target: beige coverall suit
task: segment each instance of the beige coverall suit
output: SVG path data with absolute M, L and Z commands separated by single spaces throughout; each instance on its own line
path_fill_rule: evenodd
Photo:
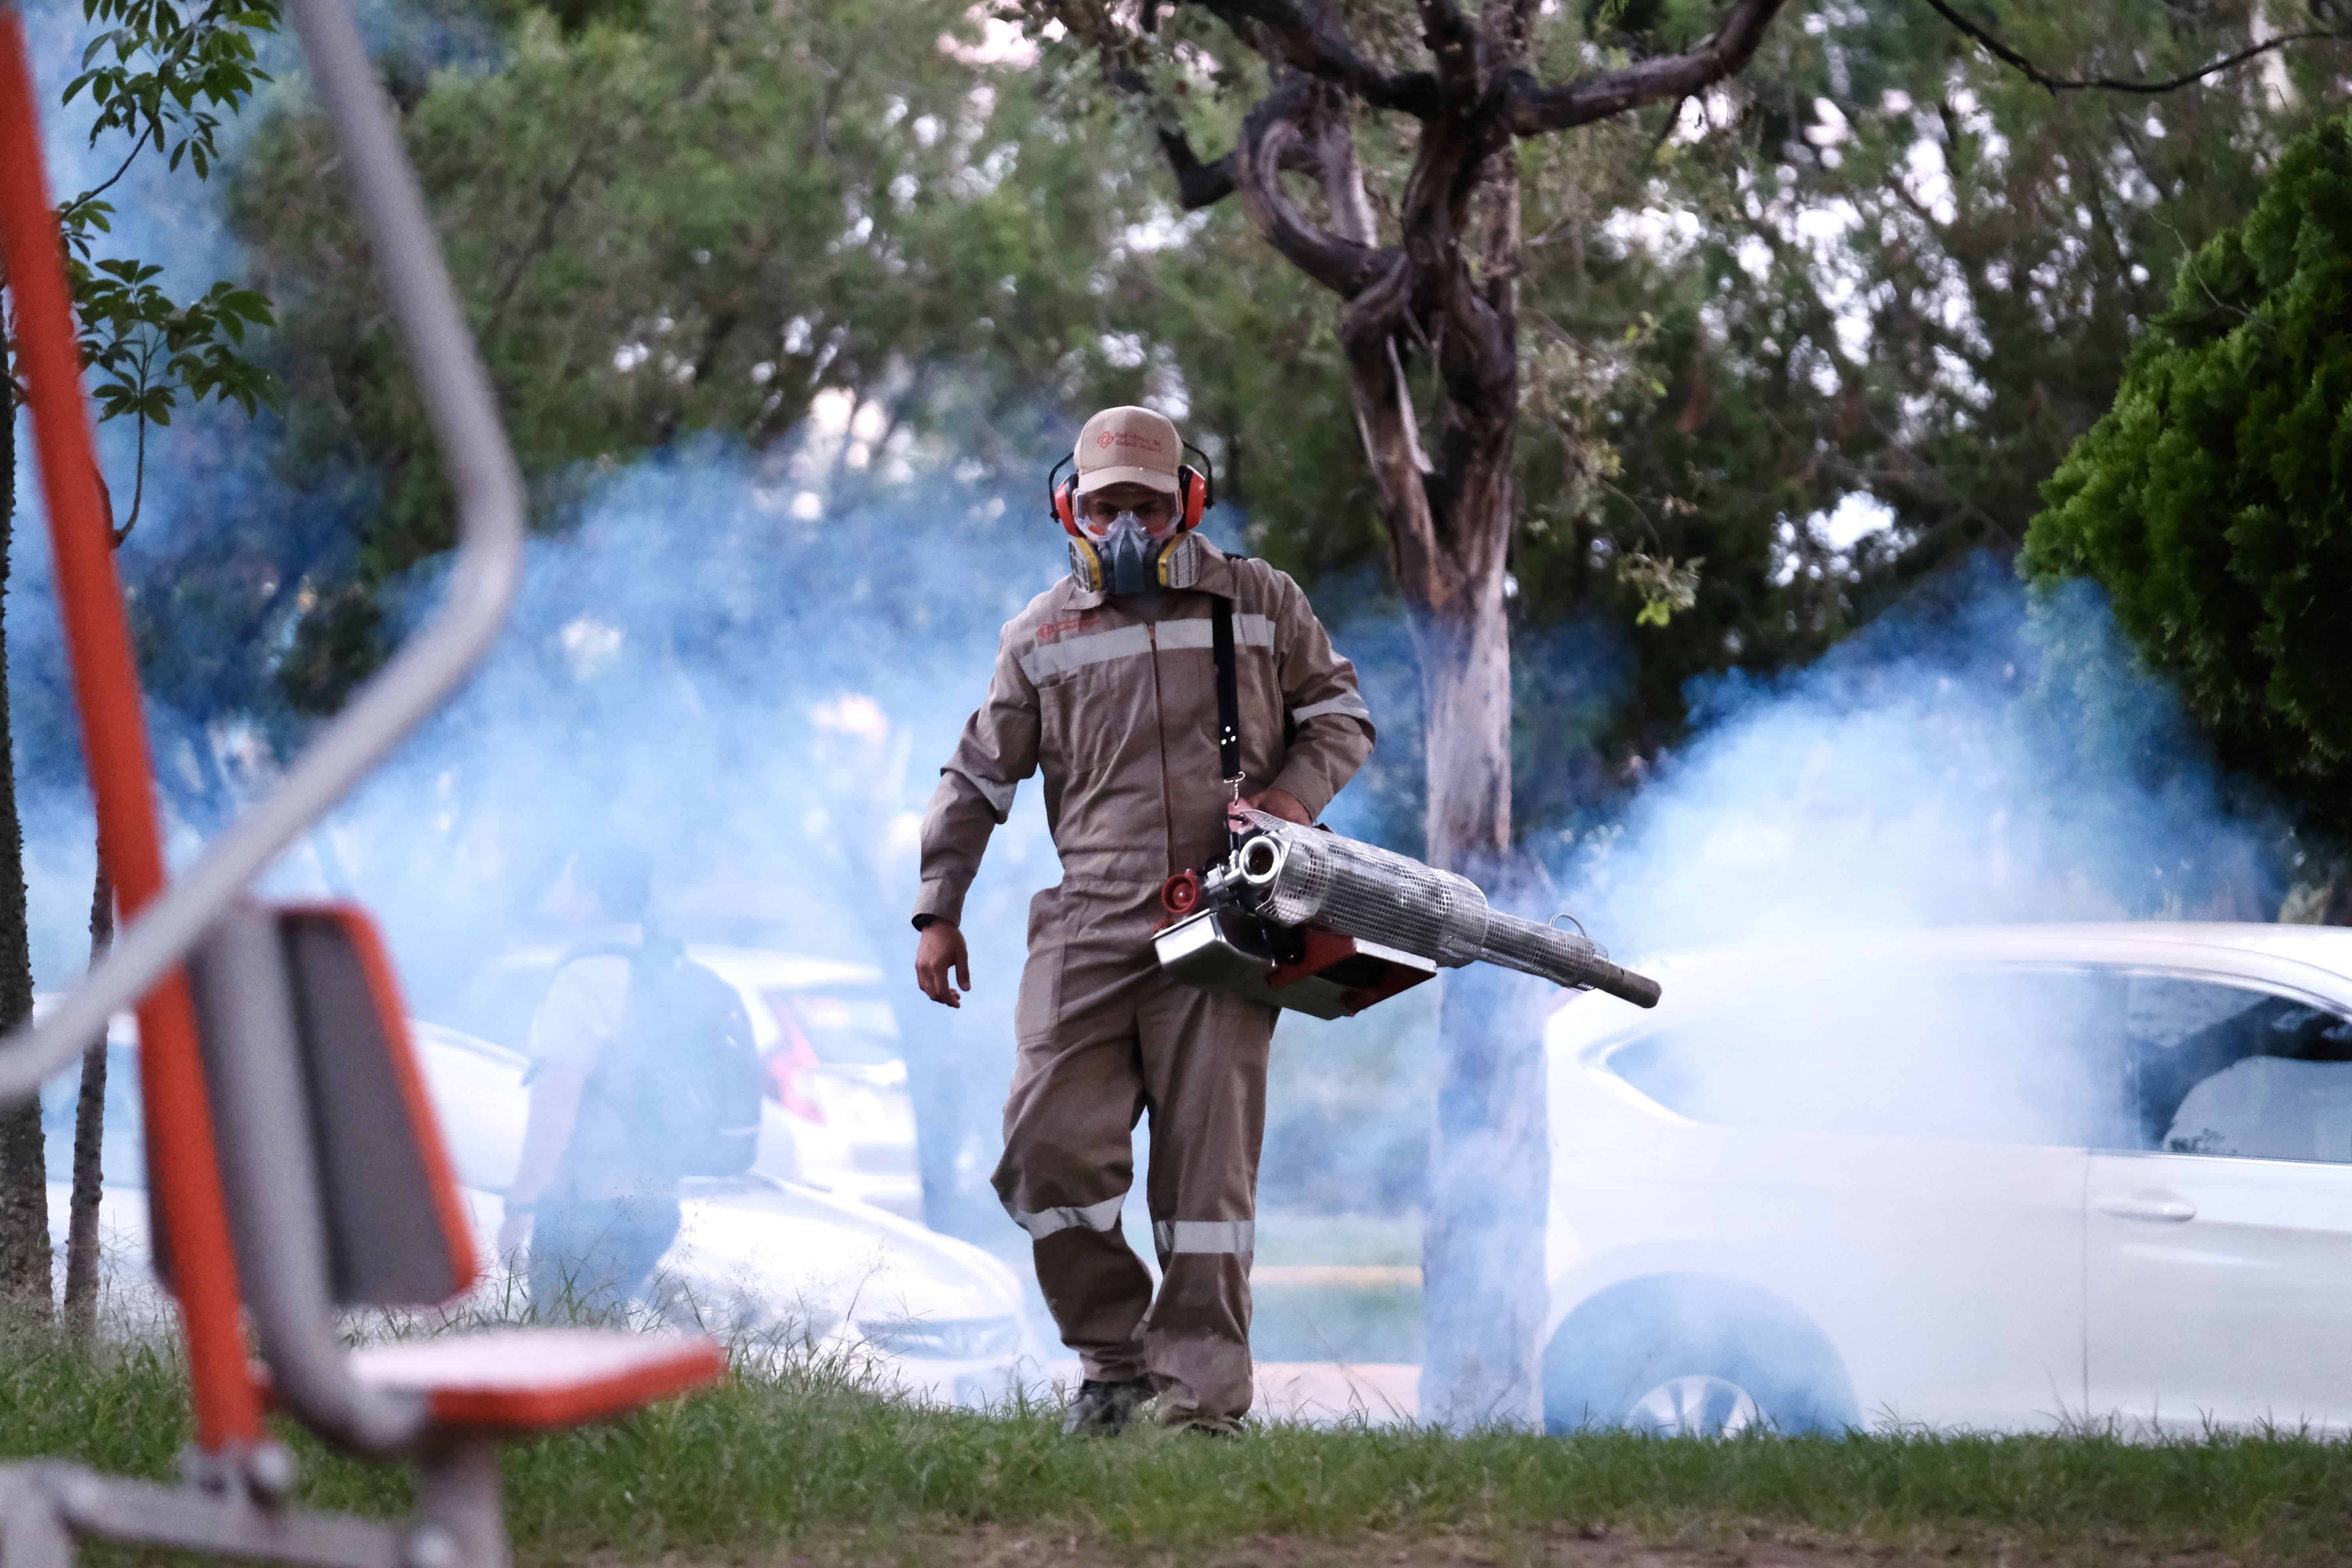
M 1078 1352 L 1087 1377 L 1113 1382 L 1150 1375 L 1164 1421 L 1238 1418 L 1251 1404 L 1249 1268 L 1273 1009 L 1160 977 L 1150 945 L 1165 878 L 1222 859 L 1228 847 L 1217 732 L 1210 595 L 1233 600 L 1245 795 L 1278 785 L 1317 816 L 1367 756 L 1375 734 L 1350 662 L 1338 656 L 1302 592 L 1287 575 L 1255 559 L 1227 557 L 1203 540 L 1196 588 L 1165 592 L 1145 615 L 1065 577 L 1006 625 L 987 699 L 968 722 L 923 821 L 919 915 L 956 921 L 992 827 L 1006 820 L 1018 782 L 1039 771 L 1064 880 L 1034 898 L 1015 1016 L 1018 1052 L 994 1187 L 1013 1219 L 1033 1237 L 1037 1277 L 1066 1344 Z M 1120 1234 L 1120 1211 L 1133 1175 L 1130 1134 L 1145 1110 L 1152 1116 L 1149 1205 L 1163 1281 L 1155 1305 L 1149 1273 Z

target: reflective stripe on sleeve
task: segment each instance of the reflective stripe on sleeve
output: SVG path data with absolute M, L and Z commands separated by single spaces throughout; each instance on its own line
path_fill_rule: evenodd
M 1368 708 L 1357 696 L 1347 695 L 1311 704 L 1293 710 L 1291 716 L 1294 721 L 1301 723 L 1318 716 L 1335 713 L 1355 718 L 1369 723 L 1372 721 Z
M 1033 1213 L 1017 1209 L 1008 1203 L 1004 1205 L 1010 1217 L 1037 1241 L 1062 1230 L 1081 1226 L 1099 1232 L 1113 1232 L 1118 1227 L 1124 1197 L 1123 1193 L 1090 1205 L 1055 1207 Z
M 989 804 L 1001 822 L 1008 816 L 1014 801 L 1016 785 L 1013 783 L 984 778 L 968 770 L 950 765 L 940 771 L 953 773 L 966 782 Z
M 1190 1221 L 1155 1222 L 1154 1237 L 1158 1248 L 1165 1254 L 1248 1254 L 1254 1252 L 1255 1221 Z

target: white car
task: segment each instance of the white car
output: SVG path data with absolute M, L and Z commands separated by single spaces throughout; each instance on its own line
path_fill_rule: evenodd
M 679 1237 L 657 1266 L 669 1312 L 722 1333 L 800 1342 L 872 1371 L 879 1383 L 935 1402 L 980 1405 L 1037 1380 L 1044 1364 L 1024 1312 L 1021 1283 L 1009 1268 L 981 1249 L 869 1205 L 755 1173 L 688 1184 Z M 432 1025 L 412 1022 L 412 1037 L 486 1259 L 504 1212 L 499 1196 L 519 1158 L 525 1109 L 524 1058 L 501 1047 Z M 124 1019 L 111 1036 L 101 1232 L 120 1308 L 133 1318 L 146 1316 L 147 1209 L 139 1145 L 135 1034 Z M 44 1090 L 52 1242 L 62 1249 L 66 1233 L 77 1071 L 67 1071 Z M 519 1286 L 496 1266 L 478 1290 L 492 1303 Z
M 1881 938 L 1833 938 L 1658 963 L 1665 1000 L 1652 1013 L 1591 993 L 1557 1009 L 1547 1032 L 1553 1151 L 1545 1411 L 1549 1430 L 1621 1423 L 1668 1433 L 1722 1433 L 1764 1421 L 1787 1431 L 1903 1424 L 2010 1431 L 2110 1419 L 2131 1433 L 2273 1423 L 2336 1433 L 2352 1430 L 2352 930 L 2294 926 L 2147 923 L 1952 930 Z
M 688 947 L 687 957 L 710 969 L 738 991 L 786 1118 L 764 1131 L 761 1169 L 919 1220 L 923 1216 L 914 1115 L 895 1011 L 882 991 L 882 975 L 869 965 L 749 949 L 698 944 Z M 496 959 L 470 984 L 456 1020 L 471 1033 L 519 1049 L 563 949 L 551 945 L 519 950 Z

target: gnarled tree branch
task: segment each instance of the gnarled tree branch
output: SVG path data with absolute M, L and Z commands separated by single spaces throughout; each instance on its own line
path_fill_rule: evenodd
M 1640 61 L 1619 69 L 1551 87 L 1543 86 L 1528 72 L 1517 69 L 1499 76 L 1490 92 L 1500 100 L 1500 111 L 1511 132 L 1521 137 L 1543 134 L 1601 120 L 1659 100 L 1686 96 L 1738 73 L 1749 60 L 1784 0 L 1738 0 L 1712 37 L 1703 46 L 1685 53 Z
M 1182 128 L 1161 127 L 1157 137 L 1177 182 L 1179 204 L 1182 210 L 1191 211 L 1211 205 L 1233 193 L 1235 188 L 1233 153 L 1204 163 L 1195 153 Z
M 1230 160 L 1234 182 L 1253 223 L 1276 250 L 1310 278 L 1346 299 L 1354 299 L 1391 266 L 1392 252 L 1339 236 L 1308 221 L 1280 184 L 1280 169 L 1302 147 L 1303 121 L 1313 108 L 1315 81 L 1297 70 L 1286 74 L 1272 92 L 1250 111 Z
M 1210 205 L 1235 192 L 1234 153 L 1231 153 L 1206 163 L 1197 157 L 1183 129 L 1163 125 L 1156 133 L 1178 184 L 1180 207 L 1188 212 Z M 1320 153 L 1302 141 L 1284 148 L 1279 167 L 1321 175 Z
M 1429 71 L 1390 71 L 1362 55 L 1346 35 L 1328 0 L 1200 0 L 1209 11 L 1246 37 L 1244 23 L 1255 24 L 1280 51 L 1280 63 L 1318 79 L 1345 86 L 1373 107 L 1396 110 L 1426 119 L 1441 111 L 1444 102 L 1438 78 Z
M 1434 471 L 1423 444 L 1398 338 L 1416 326 L 1409 316 L 1410 274 L 1401 252 L 1383 277 L 1351 300 L 1342 313 L 1340 334 L 1350 361 L 1351 390 L 1360 437 L 1370 452 L 1374 442 L 1392 438 L 1402 450 L 1390 464 L 1398 471 L 1381 475 L 1382 482 L 1397 482 L 1406 468 L 1424 477 Z M 1338 89 L 1326 87 L 1312 124 L 1313 155 L 1330 224 L 1341 238 L 1370 247 L 1379 243 L 1376 221 L 1355 142 L 1349 102 Z
M 1424 42 L 1438 64 L 1438 78 L 1449 93 L 1464 100 L 1474 99 L 1478 89 L 1478 61 L 1476 35 L 1454 0 L 1418 0 Z
M 2064 78 L 2047 71 L 2002 41 L 1988 28 L 1969 19 L 1945 0 L 1925 0 L 1931 9 L 2000 60 L 2053 94 L 2065 90 L 2101 90 L 2147 95 L 2160 94 L 2179 89 L 2274 50 L 2295 43 L 2325 39 L 2348 42 L 2347 34 L 2325 29 L 2305 30 L 2266 39 L 2218 59 L 2193 71 L 2161 80 L 2137 80 L 2108 77 Z

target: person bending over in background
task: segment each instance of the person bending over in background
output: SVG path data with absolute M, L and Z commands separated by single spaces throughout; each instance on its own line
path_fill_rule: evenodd
M 629 846 L 607 845 L 571 857 L 541 905 L 574 938 L 529 1026 L 529 1104 L 523 1145 L 497 1240 L 501 1256 L 510 1258 L 528 1245 L 531 1310 L 541 1317 L 604 1311 L 642 1294 L 680 1227 L 678 1181 L 646 1159 L 630 1122 L 645 1110 L 621 1104 L 598 1069 L 622 1039 L 627 1023 L 634 956 L 644 949 L 651 874 L 649 857 Z
M 1355 678 L 1293 580 L 1262 562 L 1225 554 L 1191 531 L 1207 501 L 1205 477 L 1182 465 L 1178 430 L 1157 412 L 1121 406 L 1089 418 L 1076 441 L 1075 479 L 1055 492 L 1055 515 L 1071 537 L 1073 572 L 1005 626 L 990 689 L 944 769 L 922 826 L 917 980 L 928 996 L 953 1007 L 970 984 L 968 951 L 957 921 L 992 827 L 1006 820 L 1018 782 L 1039 771 L 1065 879 L 1032 901 L 1028 958 L 1015 1005 L 1017 1056 L 994 1190 L 1032 1240 L 1040 1287 L 1085 1375 L 1065 1417 L 1065 1433 L 1118 1431 L 1156 1394 L 1160 1422 L 1196 1430 L 1232 1431 L 1252 1402 L 1249 1273 L 1273 1008 L 1164 979 L 1150 948 L 1165 879 L 1224 857 L 1233 790 L 1221 767 L 1213 611 L 1220 600 L 1231 610 L 1244 798 L 1260 809 L 1307 825 L 1359 768 L 1375 736 Z M 1120 1230 L 1121 1205 L 1132 1178 L 1131 1133 L 1146 1110 L 1152 1121 L 1148 1203 L 1163 1279 L 1158 1294 Z

